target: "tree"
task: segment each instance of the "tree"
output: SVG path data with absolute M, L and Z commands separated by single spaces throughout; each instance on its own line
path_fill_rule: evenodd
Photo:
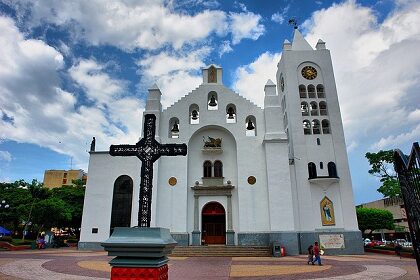
M 381 193 L 386 197 L 395 197 L 401 195 L 401 191 L 399 183 L 397 179 L 397 175 L 394 169 L 394 165 L 393 150 L 387 150 L 385 151 L 381 150 L 376 153 L 366 153 L 365 157 L 368 159 L 371 168 L 368 172 L 374 176 L 380 178 L 382 185 L 376 190 Z
M 77 230 L 80 228 L 81 224 L 85 191 L 85 187 L 81 187 L 76 185 L 77 186 L 64 186 L 59 188 L 55 188 L 51 190 L 51 197 L 61 199 L 66 205 L 66 206 L 70 211 L 71 219 L 64 224 L 65 227 L 73 228 Z
M 33 209 L 32 218 L 32 222 L 38 225 L 38 232 L 45 228 L 49 229 L 53 227 L 60 227 L 71 219 L 71 214 L 70 210 L 64 201 L 58 198 L 52 197 L 38 201 L 34 204 Z
M 366 230 L 370 230 L 368 234 L 375 230 L 384 229 L 391 229 L 389 230 L 395 229 L 393 216 L 391 212 L 387 210 L 378 209 L 370 208 L 357 208 L 356 211 L 358 222 L 359 228 L 363 234 Z

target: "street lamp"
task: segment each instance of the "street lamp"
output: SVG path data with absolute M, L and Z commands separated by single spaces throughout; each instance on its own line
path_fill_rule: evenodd
M 10 205 L 9 207 L 9 204 L 7 204 L 6 200 L 1 200 L 0 205 L 0 211 L 3 212 L 5 210 L 9 209 Z M 1 219 L 0 222 L 3 222 Z

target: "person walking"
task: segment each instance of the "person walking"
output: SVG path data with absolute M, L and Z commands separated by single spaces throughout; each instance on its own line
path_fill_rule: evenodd
M 308 264 L 313 262 L 314 251 L 313 250 L 313 245 L 311 244 L 308 248 L 308 255 L 307 264 L 310 265 Z
M 314 245 L 313 249 L 314 257 L 315 257 L 313 261 L 312 260 L 312 264 L 313 266 L 315 262 L 318 262 L 319 265 L 322 266 L 320 255 L 320 251 L 319 247 L 318 242 L 315 242 Z

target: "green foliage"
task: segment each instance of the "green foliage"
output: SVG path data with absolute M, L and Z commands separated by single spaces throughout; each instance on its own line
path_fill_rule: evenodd
M 61 227 L 80 228 L 84 197 L 85 187 L 79 186 L 78 182 L 75 183 L 76 187 L 68 186 L 52 189 L 44 188 L 42 183 L 34 179 L 30 184 L 22 180 L 11 183 L 0 183 L 0 198 L 9 204 L 9 209 L 0 209 L 0 224 L 12 231 L 21 230 L 29 224 L 26 230 L 35 229 L 54 227 Z
M 395 197 L 401 195 L 401 190 L 393 164 L 394 162 L 393 154 L 393 150 L 381 150 L 376 153 L 366 153 L 365 157 L 367 158 L 371 168 L 368 172 L 374 176 L 380 178 L 382 185 L 376 190 L 381 193 L 386 197 Z
M 362 234 L 366 230 L 370 230 L 370 232 L 381 229 L 390 229 L 390 230 L 394 229 L 394 221 L 392 213 L 390 211 L 386 210 L 370 208 L 357 208 L 356 211 L 358 222 L 359 228 L 362 232 Z
M 71 220 L 71 213 L 64 201 L 58 198 L 51 197 L 40 201 L 34 204 L 33 211 L 33 222 L 39 225 L 39 229 L 50 228 L 56 226 L 61 226 L 67 222 Z
M 64 201 L 71 214 L 71 219 L 64 225 L 67 227 L 76 228 L 80 228 L 83 209 L 85 187 L 81 187 L 76 185 L 77 186 L 64 186 L 59 188 L 55 188 L 51 190 L 51 197 L 60 199 Z
M 81 179 L 75 179 L 77 180 L 72 180 L 72 184 L 76 187 L 83 187 L 85 185 L 83 180 Z

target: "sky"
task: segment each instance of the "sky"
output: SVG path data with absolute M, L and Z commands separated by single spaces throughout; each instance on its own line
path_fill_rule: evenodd
M 321 38 L 331 52 L 345 134 L 356 204 L 379 199 L 383 196 L 377 192 L 379 181 L 367 173 L 369 166 L 364 153 L 398 148 L 406 153 L 410 151 L 412 143 L 420 139 L 420 1 L 401 0 L 355 1 L 294 0 L 290 1 L 154 0 L 89 0 L 0 0 L 0 181 L 43 179 L 44 171 L 48 169 L 87 169 L 89 157 L 88 151 L 92 137 L 96 137 L 96 150 L 108 150 L 110 144 L 136 143 L 140 134 L 147 89 L 156 83 L 161 90 L 163 107 L 167 107 L 197 87 L 201 82 L 201 68 L 212 63 L 223 66 L 224 84 L 258 105 L 263 106 L 264 86 L 268 79 L 275 81 L 276 66 L 281 57 L 282 45 L 285 39 L 292 40 L 293 29 L 287 19 L 296 18 L 300 30 L 312 47 Z

